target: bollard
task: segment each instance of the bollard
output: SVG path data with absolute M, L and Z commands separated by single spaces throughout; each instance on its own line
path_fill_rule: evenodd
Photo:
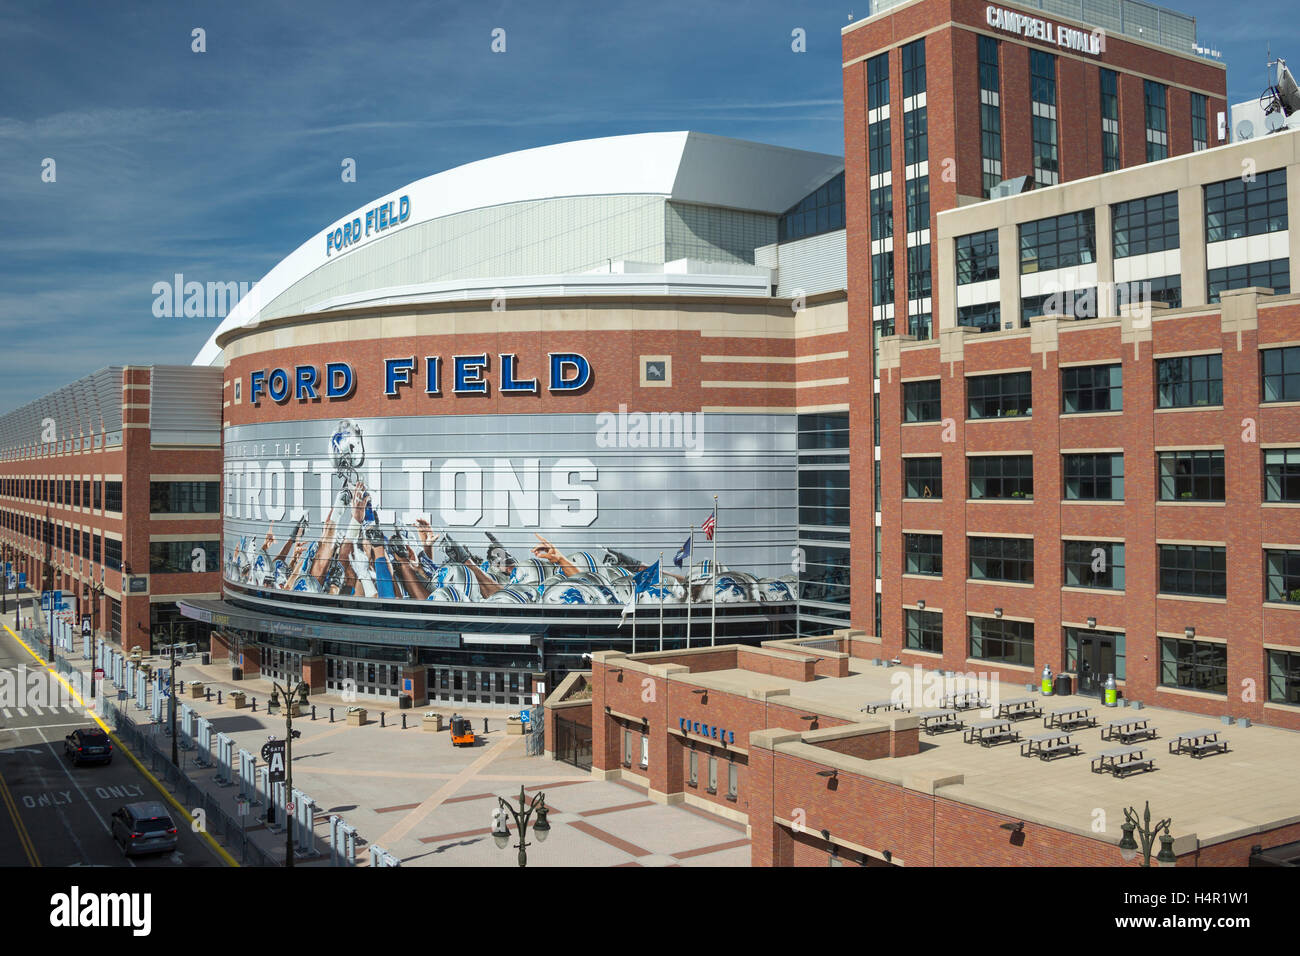
M 329 722 L 332 724 L 334 721 L 334 707 L 331 706 L 329 709 Z
M 211 688 L 207 688 L 206 693 L 206 700 L 211 703 L 212 697 L 212 692 Z
M 382 728 L 386 726 L 385 719 L 385 712 L 381 710 L 380 713 L 380 723 Z
M 217 701 L 218 705 L 222 705 L 222 691 L 218 689 L 217 696 Z
M 185 692 L 185 683 L 183 679 L 178 682 L 179 686 L 179 692 L 183 695 Z
M 488 727 L 488 718 L 485 716 L 484 721 L 483 731 L 486 736 L 489 732 Z
M 316 720 L 316 705 L 312 705 L 311 710 L 311 719 L 312 721 Z
M 252 697 L 252 712 L 256 713 L 257 709 L 257 701 L 256 697 Z
M 407 729 L 407 715 L 402 713 L 402 729 L 405 730 Z

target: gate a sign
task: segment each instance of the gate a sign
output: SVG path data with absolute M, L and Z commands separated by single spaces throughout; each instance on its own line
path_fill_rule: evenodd
M 282 740 L 271 740 L 266 743 L 261 750 L 261 754 L 267 765 L 269 774 L 269 782 L 274 783 L 283 783 L 286 778 L 286 743 Z

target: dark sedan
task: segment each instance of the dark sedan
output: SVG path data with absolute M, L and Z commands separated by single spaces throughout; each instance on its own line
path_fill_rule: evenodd
M 113 754 L 113 743 L 105 732 L 97 728 L 77 729 L 65 737 L 65 755 L 76 765 L 87 763 L 111 763 Z

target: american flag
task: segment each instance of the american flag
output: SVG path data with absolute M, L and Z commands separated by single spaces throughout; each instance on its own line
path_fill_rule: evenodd
M 716 524 L 716 513 L 712 513 L 703 523 L 701 527 L 709 541 L 713 539 Z

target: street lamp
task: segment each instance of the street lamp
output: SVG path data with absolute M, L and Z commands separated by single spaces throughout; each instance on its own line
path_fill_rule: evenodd
M 272 696 L 267 704 L 267 713 L 271 716 L 277 715 L 281 709 L 280 694 L 284 696 L 284 709 L 286 725 L 286 751 L 285 755 L 286 779 L 285 795 L 292 801 L 292 740 L 302 732 L 293 731 L 292 724 L 295 709 L 293 697 L 297 697 L 297 704 L 303 706 L 307 705 L 310 686 L 307 681 L 300 681 L 292 688 L 272 680 Z M 286 867 L 292 868 L 294 864 L 293 820 L 285 818 L 286 838 Z
M 1134 839 L 1134 831 L 1140 838 L 1144 867 L 1150 867 L 1152 850 L 1158 835 L 1162 847 L 1156 857 L 1157 866 L 1165 867 L 1176 866 L 1177 858 L 1173 851 L 1174 840 L 1170 831 L 1171 819 L 1167 818 L 1158 822 L 1153 828 L 1151 824 L 1151 817 L 1148 800 L 1145 807 L 1143 821 L 1139 823 L 1136 810 L 1131 807 L 1124 810 L 1126 821 L 1121 828 L 1123 833 L 1119 846 L 1120 853 L 1125 862 L 1131 862 L 1140 850 L 1138 844 Z
M 525 793 L 522 784 L 518 799 L 520 808 L 517 812 L 505 798 L 498 797 L 498 806 L 493 812 L 492 836 L 498 848 L 505 849 L 509 843 L 510 833 L 507 822 L 507 812 L 514 820 L 520 841 L 515 845 L 518 850 L 518 866 L 523 867 L 527 866 L 526 847 L 532 845 L 526 841 L 527 830 L 530 818 L 536 813 L 536 820 L 533 824 L 533 831 L 539 843 L 544 842 L 549 834 L 550 828 L 547 818 L 548 811 L 545 805 L 545 794 L 539 791 L 525 807 Z
M 104 577 L 104 570 L 101 566 L 101 579 L 98 585 L 88 585 L 87 601 L 91 608 L 92 630 L 90 637 L 90 645 L 92 656 L 91 681 L 91 694 L 92 700 L 96 695 L 96 682 L 94 678 L 94 672 L 98 666 L 97 654 L 96 623 L 99 610 L 99 604 L 105 594 Z

